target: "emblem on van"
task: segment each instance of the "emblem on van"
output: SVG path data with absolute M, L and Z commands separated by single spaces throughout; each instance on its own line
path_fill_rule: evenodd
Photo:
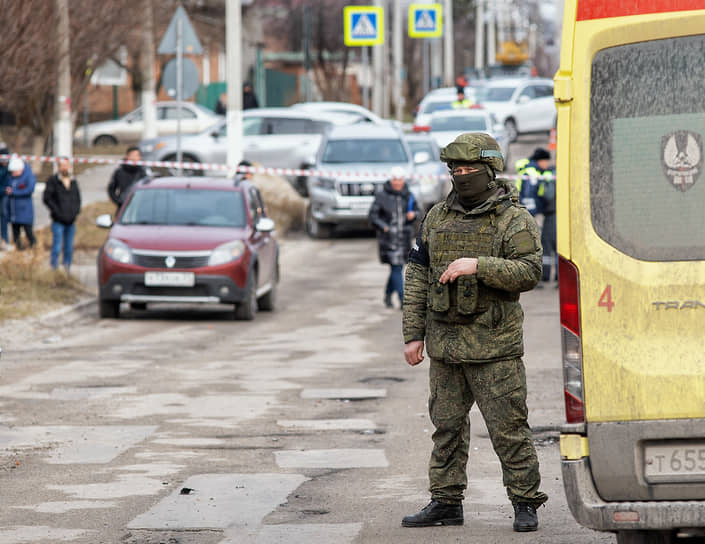
M 703 146 L 701 134 L 689 131 L 682 130 L 670 133 L 662 137 L 662 165 L 664 173 L 671 184 L 677 189 L 684 192 L 693 187 L 702 171 L 703 155 Z

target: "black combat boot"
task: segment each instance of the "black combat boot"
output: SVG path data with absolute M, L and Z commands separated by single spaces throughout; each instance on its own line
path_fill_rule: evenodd
M 538 527 L 538 523 L 536 506 L 525 502 L 518 502 L 513 504 L 515 514 L 515 518 L 513 526 L 514 531 L 519 532 L 527 532 L 536 531 Z
M 451 504 L 441 503 L 433 500 L 418 513 L 404 517 L 402 521 L 402 526 L 407 527 L 420 527 L 450 525 L 463 525 L 463 508 L 461 504 Z

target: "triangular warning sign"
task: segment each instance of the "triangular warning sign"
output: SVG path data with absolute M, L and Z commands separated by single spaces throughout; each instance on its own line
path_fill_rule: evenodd
M 431 31 L 436 29 L 436 23 L 430 11 L 424 10 L 419 12 L 419 16 L 416 22 L 416 30 L 427 30 Z
M 377 31 L 375 26 L 370 19 L 368 15 L 363 13 L 360 17 L 355 25 L 352 29 L 352 36 L 357 38 L 358 37 L 377 37 Z
M 182 6 L 179 6 L 174 14 L 158 48 L 157 52 L 160 54 L 177 54 L 177 28 L 179 24 L 181 25 L 183 54 L 203 54 L 203 49 L 190 21 L 186 12 Z

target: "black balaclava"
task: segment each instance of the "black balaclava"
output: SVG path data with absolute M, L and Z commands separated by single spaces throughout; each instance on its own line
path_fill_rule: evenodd
M 460 163 L 456 162 L 452 164 L 452 168 L 460 166 L 469 166 L 477 170 L 477 172 L 459 175 L 453 174 L 452 181 L 460 202 L 466 208 L 472 208 L 485 201 L 494 193 L 497 188 L 494 170 L 488 165 L 482 162 Z

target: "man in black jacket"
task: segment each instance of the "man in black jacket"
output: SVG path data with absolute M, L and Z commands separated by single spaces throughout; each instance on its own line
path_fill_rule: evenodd
M 145 170 L 142 166 L 129 164 L 121 164 L 113 173 L 108 188 L 108 193 L 110 198 L 116 205 L 118 211 L 126 199 L 133 184 L 142 178 L 148 176 Z M 124 160 L 131 161 L 140 161 L 142 157 L 139 148 L 135 146 L 132 146 L 127 149 Z
M 63 251 L 63 265 L 68 272 L 71 266 L 73 249 L 73 241 L 75 233 L 75 221 L 81 209 L 81 200 L 80 191 L 76 179 L 71 176 L 70 161 L 67 157 L 60 157 L 58 164 L 58 171 L 47 180 L 43 198 L 44 203 L 50 211 L 52 222 L 51 228 L 53 237 L 50 260 L 52 268 L 58 268 L 59 254 Z

